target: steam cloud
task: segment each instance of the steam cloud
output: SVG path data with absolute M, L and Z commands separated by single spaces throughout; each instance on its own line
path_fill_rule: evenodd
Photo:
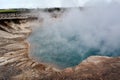
M 53 63 L 63 67 L 73 66 L 80 63 L 81 61 L 89 56 L 93 55 L 112 56 L 120 56 L 120 13 L 119 8 L 120 10 L 120 5 L 116 3 L 109 3 L 111 4 L 101 5 L 97 5 L 86 7 L 82 10 L 81 10 L 78 8 L 74 8 L 67 11 L 66 11 L 60 19 L 55 21 L 50 18 L 48 14 L 44 14 L 42 15 L 45 19 L 45 21 L 43 25 L 38 27 L 39 28 L 35 29 L 31 37 L 30 36 L 30 41 L 34 46 L 32 53 L 34 53 L 34 56 L 38 56 L 39 60 L 50 63 Z

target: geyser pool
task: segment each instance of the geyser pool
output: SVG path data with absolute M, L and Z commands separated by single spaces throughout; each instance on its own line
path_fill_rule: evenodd
M 34 29 L 32 34 L 29 39 L 29 40 L 31 44 L 31 54 L 36 57 L 36 58 L 42 62 L 53 64 L 54 64 L 62 68 L 64 68 L 77 65 L 78 64 L 83 60 L 90 56 L 96 55 L 105 56 L 114 56 L 112 57 L 120 56 L 120 11 L 118 10 L 116 10 L 120 8 L 120 6 L 111 4 L 113 5 L 109 5 L 102 7 L 92 7 L 82 11 L 78 9 L 71 9 L 62 14 L 64 15 L 58 20 L 54 21 L 48 17 L 46 17 L 46 14 L 44 15 L 45 21 L 43 25 L 38 24 L 36 29 Z

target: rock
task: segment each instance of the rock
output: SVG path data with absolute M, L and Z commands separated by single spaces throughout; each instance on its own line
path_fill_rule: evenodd
M 63 70 L 57 69 L 48 65 L 38 62 L 29 56 L 29 44 L 26 40 L 26 38 L 30 35 L 31 31 L 30 26 L 31 23 L 28 21 L 27 20 L 23 22 L 24 21 L 19 20 L 18 19 L 19 23 L 16 23 L 16 22 L 12 20 L 9 21 L 5 20 L 4 20 L 0 22 L 0 72 L 1 70 L 0 76 L 0 80 L 4 80 L 4 79 L 6 76 L 10 76 L 6 78 L 8 79 L 6 80 L 119 80 L 120 78 L 120 58 L 115 58 L 103 56 L 92 56 L 88 58 L 82 62 L 78 65 L 72 68 L 67 68 Z M 11 75 L 10 73 L 11 71 Z
M 71 68 L 66 68 L 64 71 L 66 74 L 73 73 L 73 69 Z

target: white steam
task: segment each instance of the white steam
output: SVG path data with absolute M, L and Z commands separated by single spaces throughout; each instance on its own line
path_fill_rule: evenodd
M 41 56 L 40 59 L 42 59 L 44 61 L 52 62 L 58 64 L 58 65 L 62 63 L 63 66 L 69 66 L 75 63 L 76 64 L 77 64 L 83 59 L 91 55 L 96 55 L 115 56 L 120 56 L 120 13 L 119 8 L 120 10 L 120 5 L 116 3 L 110 3 L 112 4 L 107 4 L 103 6 L 99 5 L 92 6 L 86 7 L 81 10 L 77 8 L 76 9 L 74 8 L 67 11 L 66 11 L 60 19 L 54 22 L 53 20 L 48 17 L 45 17 L 44 15 L 45 20 L 45 24 L 41 26 L 35 30 L 33 35 L 30 39 L 31 42 L 37 45 L 38 46 L 34 48 L 36 52 L 35 51 L 35 55 L 39 55 Z M 90 49 L 94 49 L 99 50 L 95 53 L 89 53 Z M 75 60 L 78 59 L 78 61 Z

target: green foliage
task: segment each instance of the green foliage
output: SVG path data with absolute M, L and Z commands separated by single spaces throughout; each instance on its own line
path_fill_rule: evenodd
M 4 9 L 6 10 L 2 9 L 1 8 L 0 13 L 6 13 L 10 12 L 8 13 L 13 12 L 17 12 L 17 10 L 11 9 Z

